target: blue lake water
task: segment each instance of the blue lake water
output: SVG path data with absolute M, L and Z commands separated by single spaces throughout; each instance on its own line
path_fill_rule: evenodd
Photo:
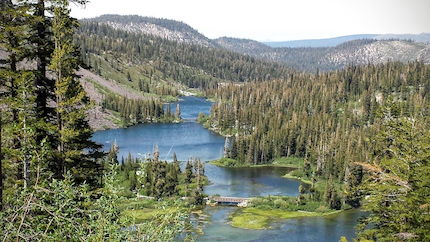
M 181 101 L 171 104 L 173 113 L 178 102 L 181 108 L 181 117 L 186 121 L 178 124 L 143 124 L 123 129 L 101 131 L 94 133 L 93 140 L 104 145 L 104 149 L 108 151 L 115 140 L 119 147 L 119 158 L 127 157 L 129 153 L 134 157 L 150 157 L 158 145 L 161 159 L 171 161 L 175 152 L 179 161 L 185 161 L 191 157 L 197 156 L 203 161 L 214 160 L 222 157 L 225 138 L 211 131 L 205 129 L 194 121 L 200 112 L 209 114 L 211 103 L 202 98 L 192 97 L 183 97 Z M 197 241 L 338 241 L 341 236 L 345 236 L 350 240 L 355 237 L 354 227 L 358 217 L 364 214 L 358 210 L 352 210 L 325 217 L 291 219 L 274 222 L 271 229 L 265 230 L 246 230 L 235 228 L 229 225 L 228 216 L 238 208 L 232 207 L 206 207 L 202 212 L 209 217 L 207 223 L 201 228 L 204 234 L 196 237 Z M 211 195 L 218 194 L 224 196 L 251 197 L 273 195 L 297 196 L 300 181 L 292 179 L 287 179 L 280 177 L 288 172 L 287 168 L 266 167 L 250 168 L 222 168 L 206 163 L 205 173 L 212 184 L 204 187 L 204 193 Z

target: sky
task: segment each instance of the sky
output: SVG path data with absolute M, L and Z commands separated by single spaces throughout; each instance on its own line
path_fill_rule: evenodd
M 357 34 L 411 34 L 430 33 L 430 0 L 219 0 L 213 1 L 195 0 L 91 0 L 84 8 L 71 4 L 72 16 L 79 19 L 99 16 L 104 14 L 137 15 L 151 17 L 170 19 L 184 22 L 208 38 L 213 39 L 226 36 L 230 37 L 251 39 L 259 41 L 278 41 L 329 38 Z

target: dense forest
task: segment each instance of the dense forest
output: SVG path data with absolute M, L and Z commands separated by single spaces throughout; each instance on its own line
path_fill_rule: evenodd
M 180 115 L 177 115 L 178 111 L 179 110 L 175 110 L 175 113 L 172 113 L 170 105 L 166 105 L 166 110 L 164 110 L 164 105 L 160 99 L 153 98 L 145 100 L 139 99 L 130 99 L 113 94 L 106 94 L 103 99 L 101 105 L 103 109 L 108 109 L 119 113 L 120 119 L 122 123 L 121 126 L 126 127 L 137 124 L 143 123 L 166 122 L 177 122 L 181 121 Z
M 108 153 L 106 158 L 107 164 L 116 164 L 120 165 L 115 178 L 122 188 L 120 195 L 127 197 L 133 197 L 137 194 L 157 200 L 168 197 L 189 197 L 190 203 L 197 205 L 203 204 L 204 200 L 203 189 L 203 185 L 207 183 L 207 179 L 205 176 L 205 165 L 198 157 L 190 158 L 186 163 L 185 170 L 181 172 L 180 164 L 176 157 L 176 154 L 173 155 L 173 162 L 160 161 L 158 147 L 155 147 L 153 158 L 149 157 L 145 159 L 139 158 L 133 158 L 129 153 L 128 157 L 119 159 L 117 155 L 119 149 L 116 143 L 114 143 Z
M 297 176 L 310 180 L 320 180 L 327 181 L 324 200 L 330 208 L 340 208 L 340 204 L 348 204 L 358 207 L 360 199 L 372 215 L 360 225 L 360 238 L 380 240 L 392 238 L 395 234 L 419 241 L 428 239 L 419 223 L 425 221 L 429 201 L 424 190 L 428 183 L 429 170 L 427 145 L 429 116 L 428 102 L 430 98 L 430 67 L 417 61 L 406 64 L 391 61 L 385 64 L 358 66 L 350 65 L 347 69 L 325 74 L 292 74 L 285 80 L 249 83 L 245 85 L 226 85 L 215 90 L 209 90 L 208 95 L 216 96 L 217 100 L 212 107 L 210 116 L 205 118 L 207 127 L 229 136 L 233 136 L 228 157 L 235 160 L 228 165 L 239 166 L 270 164 L 275 158 L 296 156 L 305 158 Z M 418 210 L 417 214 L 406 217 L 400 226 L 390 226 L 390 221 L 397 221 L 404 216 L 401 210 L 402 205 Z M 336 192 L 333 183 L 342 184 L 343 188 Z M 376 228 L 364 230 L 366 224 L 373 224 Z M 364 171 L 369 171 L 368 175 L 364 176 Z M 366 194 L 371 199 L 363 199 Z
M 81 53 L 82 61 L 103 76 L 109 75 L 98 70 L 101 65 L 109 65 L 114 72 L 122 72 L 126 76 L 126 71 L 122 69 L 124 65 L 136 66 L 138 74 L 144 77 L 141 79 L 148 83 L 154 79 L 166 81 L 177 81 L 189 87 L 200 87 L 204 88 L 213 87 L 218 83 L 234 81 L 239 82 L 272 80 L 285 78 L 292 70 L 286 66 L 271 62 L 263 61 L 244 55 L 216 48 L 210 48 L 197 45 L 180 43 L 151 35 L 139 34 L 115 29 L 107 25 L 95 22 L 85 21 L 81 25 L 75 37 L 75 43 L 81 47 Z M 134 79 L 132 73 L 130 80 Z
M 299 71 L 304 71 L 314 73 L 332 71 L 345 68 L 350 64 L 366 64 L 369 62 L 375 64 L 384 63 L 388 61 L 400 61 L 404 63 L 416 60 L 423 60 L 426 64 L 430 63 L 429 45 L 425 43 L 408 40 L 390 39 L 379 40 L 373 39 L 360 39 L 348 41 L 333 47 L 283 47 L 273 48 L 252 40 L 243 39 L 227 38 L 224 37 L 214 40 L 217 44 L 227 49 L 254 57 L 287 65 Z
M 378 108 L 389 100 L 395 99 L 404 115 L 427 115 L 426 103 L 430 96 L 430 68 L 421 62 L 405 64 L 394 62 L 380 65 L 350 66 L 344 70 L 319 75 L 303 74 L 292 74 L 285 80 L 249 83 L 245 85 L 226 85 L 215 90 L 208 90 L 206 94 L 218 97 L 218 101 L 212 106 L 209 122 L 211 128 L 227 135 L 234 135 L 230 155 L 240 163 L 255 164 L 266 163 L 277 157 L 294 155 L 308 158 L 310 162 L 318 164 L 318 171 L 327 175 L 331 174 L 343 179 L 344 164 L 338 163 L 345 160 L 347 154 L 352 159 L 363 160 L 367 152 L 365 138 L 375 132 L 377 114 Z

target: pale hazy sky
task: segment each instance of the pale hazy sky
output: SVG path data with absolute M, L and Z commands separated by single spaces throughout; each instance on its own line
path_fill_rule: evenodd
M 389 33 L 400 34 L 408 33 L 417 34 L 425 32 L 430 34 L 430 0 L 220 0 L 214 1 L 192 0 L 91 0 L 84 10 L 72 5 L 72 16 L 80 19 L 94 17 L 104 14 L 118 14 L 122 15 L 133 14 L 145 16 L 170 19 L 184 22 L 211 39 L 225 36 L 229 37 L 246 38 L 261 41 L 267 40 L 278 41 L 286 40 L 327 38 L 355 34 L 385 34 Z

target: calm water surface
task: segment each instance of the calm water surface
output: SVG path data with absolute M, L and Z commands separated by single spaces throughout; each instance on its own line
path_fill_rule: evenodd
M 200 112 L 209 114 L 211 103 L 202 98 L 192 97 L 181 97 L 182 101 L 173 103 L 172 105 L 172 113 L 176 108 L 176 104 L 179 103 L 181 108 L 181 116 L 184 120 L 184 123 L 174 124 L 142 124 L 122 129 L 116 129 L 96 132 L 93 136 L 93 140 L 104 145 L 104 149 L 108 151 L 115 140 L 120 147 L 118 157 L 127 157 L 129 153 L 134 157 L 147 157 L 153 154 L 155 146 L 159 146 L 160 158 L 164 160 L 172 161 L 173 157 L 173 153 L 176 153 L 178 160 L 186 161 L 191 157 L 197 156 L 203 161 L 214 160 L 219 158 L 222 153 L 223 146 L 225 141 L 224 137 L 203 128 L 203 126 L 195 122 L 195 120 Z
M 200 112 L 209 114 L 211 103 L 203 99 L 194 97 L 183 97 L 179 103 L 181 108 L 181 115 L 185 122 L 178 124 L 143 124 L 123 129 L 119 129 L 95 132 L 93 140 L 104 145 L 104 150 L 108 150 L 115 140 L 120 148 L 119 158 L 126 157 L 130 153 L 134 157 L 144 157 L 152 154 L 156 145 L 158 145 L 161 159 L 171 161 L 175 152 L 179 160 L 186 161 L 189 157 L 198 156 L 203 162 L 221 158 L 225 140 L 222 136 L 205 129 L 194 121 Z M 357 219 L 363 213 L 357 210 L 346 211 L 338 214 L 324 217 L 303 218 L 284 220 L 272 223 L 271 229 L 263 230 L 246 230 L 230 227 L 228 216 L 239 208 L 219 206 L 217 207 L 206 207 L 203 211 L 203 215 L 193 215 L 205 220 L 198 225 L 204 234 L 196 236 L 197 241 L 329 241 L 338 242 L 341 236 L 345 236 L 350 240 L 355 237 L 354 229 Z M 205 169 L 206 174 L 212 183 L 204 188 L 204 193 L 211 195 L 218 194 L 224 196 L 251 197 L 273 195 L 297 196 L 298 192 L 299 181 L 292 179 L 287 179 L 280 177 L 289 171 L 288 168 L 270 167 L 246 168 L 225 168 L 217 167 L 207 163 Z M 172 103 L 172 113 L 176 108 L 176 103 Z

